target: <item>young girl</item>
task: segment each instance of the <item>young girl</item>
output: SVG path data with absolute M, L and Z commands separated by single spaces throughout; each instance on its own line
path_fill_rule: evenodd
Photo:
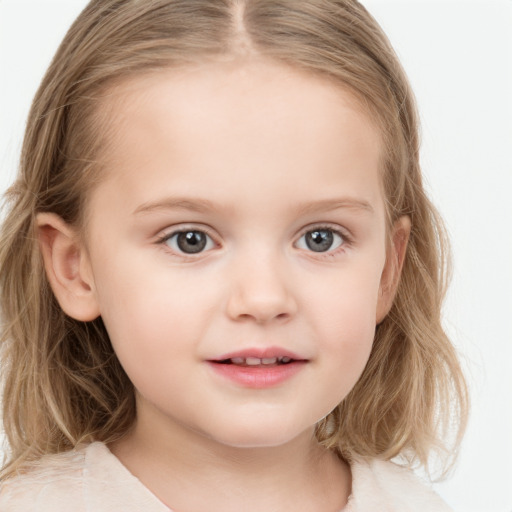
M 450 509 L 409 470 L 416 463 L 426 467 L 434 450 L 443 455 L 447 468 L 455 453 L 466 418 L 466 388 L 454 350 L 439 323 L 445 280 L 445 242 L 439 218 L 424 193 L 418 160 L 418 128 L 413 96 L 396 56 L 374 19 L 354 0 L 92 0 L 75 22 L 61 45 L 34 100 L 28 122 L 19 176 L 7 195 L 8 210 L 1 239 L 3 419 L 10 450 L 2 472 L 0 511 L 16 511 L 236 511 L 441 511 Z

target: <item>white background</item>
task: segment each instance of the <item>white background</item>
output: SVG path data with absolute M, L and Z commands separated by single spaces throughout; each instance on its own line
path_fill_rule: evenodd
M 454 278 L 445 309 L 445 324 L 463 357 L 471 388 L 473 405 L 471 419 L 459 462 L 453 477 L 435 488 L 457 512 L 512 512 L 512 215 L 512 0 L 362 0 L 389 36 L 408 73 L 419 102 L 423 128 L 422 162 L 428 189 L 445 219 L 452 239 L 454 255 Z M 73 19 L 86 4 L 86 0 L 0 0 L 0 191 L 4 191 L 14 176 L 25 120 L 31 99 L 56 48 Z

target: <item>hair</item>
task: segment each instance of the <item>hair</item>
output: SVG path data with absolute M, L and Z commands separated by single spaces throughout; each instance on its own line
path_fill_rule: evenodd
M 354 93 L 381 128 L 384 149 L 382 175 L 389 225 L 404 214 L 410 216 L 412 228 L 400 281 L 391 311 L 377 327 L 372 352 L 363 374 L 346 398 L 315 427 L 318 441 L 346 459 L 373 457 L 388 459 L 401 456 L 406 464 L 428 466 L 432 453 L 440 453 L 446 470 L 454 462 L 466 422 L 468 405 L 467 389 L 456 352 L 441 326 L 441 306 L 449 273 L 447 242 L 442 222 L 424 191 L 419 160 L 418 120 L 414 97 L 405 74 L 387 38 L 371 15 L 356 0 L 92 0 L 73 24 L 61 44 L 35 96 L 28 119 L 18 177 L 5 196 L 6 212 L 0 240 L 0 275 L 2 323 L 3 420 L 10 452 L 1 473 L 5 479 L 46 454 L 70 450 L 78 444 L 95 440 L 110 443 L 123 437 L 135 420 L 134 389 L 114 353 L 101 317 L 91 322 L 80 322 L 65 315 L 54 297 L 45 274 L 38 243 L 36 215 L 41 212 L 54 212 L 71 225 L 82 226 L 87 197 L 93 186 L 101 180 L 100 151 L 109 144 L 110 136 L 105 137 L 106 116 L 102 108 L 114 87 L 142 74 L 228 58 L 262 56 L 331 81 Z

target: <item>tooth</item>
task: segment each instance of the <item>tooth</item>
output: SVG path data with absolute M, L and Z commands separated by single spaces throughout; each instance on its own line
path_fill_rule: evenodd
M 252 357 L 247 357 L 245 360 L 246 364 L 249 365 L 260 365 L 261 363 L 262 362 L 260 358 Z
M 232 364 L 243 364 L 245 362 L 245 358 L 240 357 L 236 357 L 231 359 Z
M 271 358 L 264 358 L 262 359 L 262 363 L 265 365 L 275 364 L 277 362 L 277 358 L 275 357 Z
M 280 362 L 283 363 L 288 363 L 292 360 L 290 359 L 292 358 L 285 356 L 281 358 L 280 357 Z

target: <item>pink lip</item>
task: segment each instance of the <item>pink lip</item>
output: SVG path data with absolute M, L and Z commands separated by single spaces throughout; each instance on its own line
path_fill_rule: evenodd
M 261 358 L 287 357 L 293 360 L 306 362 L 306 358 L 300 356 L 287 350 L 277 347 L 268 347 L 266 348 L 255 348 L 243 349 L 238 351 L 225 354 L 210 360 L 219 362 L 224 360 L 243 357 L 244 358 L 250 357 Z
M 268 388 L 279 385 L 292 377 L 305 367 L 308 360 L 297 355 L 289 351 L 276 347 L 270 347 L 265 349 L 257 348 L 246 349 L 226 354 L 214 359 L 206 361 L 216 374 L 233 382 L 238 385 L 249 388 L 258 389 Z M 235 358 L 249 358 L 247 357 L 261 358 L 274 358 L 287 357 L 293 360 L 290 363 L 273 366 L 244 366 L 233 364 L 224 364 L 222 361 Z

